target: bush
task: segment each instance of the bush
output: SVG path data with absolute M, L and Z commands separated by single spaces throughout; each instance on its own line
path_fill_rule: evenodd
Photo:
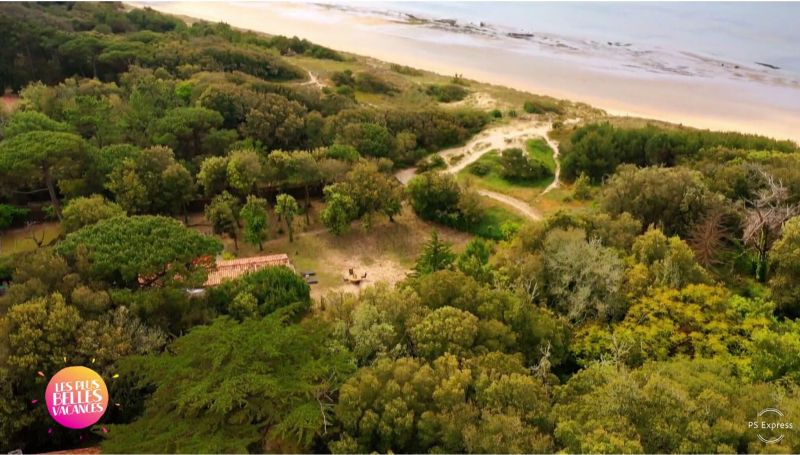
M 612 174 L 620 164 L 633 164 L 640 167 L 649 166 L 674 166 L 682 160 L 694 160 L 702 150 L 709 150 L 715 147 L 724 147 L 732 149 L 775 151 L 790 153 L 800 150 L 797 144 L 790 141 L 780 141 L 761 136 L 740 133 L 685 129 L 668 129 L 651 126 L 640 128 L 617 127 L 608 123 L 588 124 L 575 130 L 569 141 L 563 141 L 561 149 L 562 169 L 564 178 L 571 181 L 584 171 L 593 182 L 598 183 L 606 176 Z
M 479 160 L 473 163 L 468 166 L 468 171 L 474 175 L 480 176 L 484 176 L 490 173 L 492 169 L 491 165 L 485 162 Z
M 391 64 L 390 69 L 400 74 L 411 76 L 420 76 L 424 73 L 422 71 L 408 66 L 396 64 Z
M 349 145 L 339 144 L 334 144 L 327 148 L 326 157 L 337 160 L 342 161 L 353 163 L 357 162 L 361 157 L 358 151 L 353 147 Z
M 575 182 L 573 190 L 573 195 L 575 199 L 582 200 L 587 200 L 591 199 L 592 195 L 592 190 L 589 178 L 585 173 L 581 173 L 581 174 Z
M 442 169 L 446 168 L 447 165 L 444 159 L 441 155 L 436 154 L 428 157 L 424 158 L 417 162 L 417 173 L 421 173 L 426 172 L 431 170 Z
M 503 168 L 501 172 L 502 176 L 509 180 L 536 180 L 546 176 L 550 173 L 547 167 L 539 160 L 528 155 L 522 149 L 516 148 L 505 149 L 501 154 L 500 163 Z
M 563 113 L 563 110 L 556 101 L 552 100 L 540 99 L 538 100 L 528 100 L 524 102 L 523 108 L 525 112 L 533 114 L 537 114 L 554 113 L 559 114 Z
M 351 70 L 347 69 L 348 70 L 338 71 L 331 74 L 331 79 L 337 87 L 349 87 L 354 88 L 356 83 Z
M 448 84 L 446 85 L 428 85 L 426 89 L 426 94 L 433 97 L 435 99 L 440 102 L 446 103 L 463 100 L 468 95 L 469 91 L 460 85 L 454 84 Z
M 360 91 L 370 93 L 387 94 L 391 94 L 397 91 L 397 89 L 394 85 L 375 74 L 370 72 L 360 72 L 355 75 L 355 87 Z
M 498 109 L 493 109 L 490 113 L 490 117 L 498 119 L 503 117 L 502 112 Z
M 297 316 L 304 315 L 311 306 L 310 289 L 308 284 L 292 270 L 286 267 L 267 267 L 248 274 L 236 280 L 224 282 L 220 285 L 209 289 L 209 302 L 220 310 L 226 313 L 239 311 L 230 306 L 234 304 L 236 296 L 243 294 L 250 294 L 256 299 L 259 314 L 263 316 L 272 313 L 278 309 L 295 305 L 292 309 Z

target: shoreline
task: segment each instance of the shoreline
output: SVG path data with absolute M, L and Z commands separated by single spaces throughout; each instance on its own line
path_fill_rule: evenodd
M 160 3 L 130 2 L 134 7 L 149 6 L 161 12 L 215 22 L 226 22 L 232 26 L 264 33 L 297 36 L 337 50 L 443 74 L 461 73 L 469 79 L 588 104 L 614 115 L 639 117 L 701 128 L 738 131 L 800 141 L 800 89 L 794 83 L 774 84 L 765 79 L 691 76 L 630 68 L 629 72 L 607 70 L 601 55 L 577 58 L 568 54 L 536 53 L 520 46 L 529 40 L 512 37 L 504 41 L 490 34 L 447 31 L 452 25 L 435 21 L 430 28 L 427 18 L 413 24 L 404 19 L 346 12 L 334 5 L 271 3 Z

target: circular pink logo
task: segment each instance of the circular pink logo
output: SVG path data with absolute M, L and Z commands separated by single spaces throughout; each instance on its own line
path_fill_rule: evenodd
M 104 415 L 108 404 L 108 391 L 105 383 L 98 373 L 88 368 L 81 366 L 74 366 L 62 369 L 51 378 L 46 390 L 46 402 L 49 413 L 57 423 L 65 427 L 73 429 L 81 429 L 93 425 Z

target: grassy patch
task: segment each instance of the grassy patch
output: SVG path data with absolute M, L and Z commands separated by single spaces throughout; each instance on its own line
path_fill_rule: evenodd
M 0 255 L 9 255 L 27 251 L 31 251 L 36 249 L 38 244 L 30 237 L 34 234 L 37 239 L 44 239 L 42 244 L 47 245 L 54 241 L 61 233 L 59 222 L 47 222 L 27 228 L 12 229 L 2 233 L 0 236 Z
M 545 164 L 545 165 L 551 173 L 555 172 L 556 163 L 553 155 L 553 151 L 544 139 L 540 138 L 536 139 L 531 139 L 526 142 L 526 147 L 529 154 L 540 161 Z
M 596 210 L 595 204 L 591 201 L 587 201 L 577 200 L 572 197 L 573 192 L 571 187 L 561 186 L 554 189 L 541 197 L 537 198 L 532 204 L 533 208 L 540 212 L 545 216 L 552 214 L 560 210 L 577 213 L 584 213 Z
M 503 177 L 499 151 L 494 150 L 487 153 L 459 173 L 458 178 L 462 181 L 469 181 L 477 187 L 509 195 L 527 202 L 532 202 L 553 180 L 552 176 L 534 180 L 509 180 Z M 489 171 L 481 175 L 475 175 L 471 170 L 477 166 Z M 544 161 L 548 167 L 552 165 L 554 170 L 555 163 L 551 154 L 548 161 Z M 536 145 L 536 154 L 547 153 L 540 150 L 540 146 Z M 528 149 L 532 155 L 531 146 L 529 144 Z
M 509 234 L 515 232 L 525 223 L 525 219 L 520 216 L 500 203 L 486 198 L 486 211 L 484 216 L 480 223 L 472 228 L 471 232 L 478 236 L 494 240 L 502 240 L 508 238 Z

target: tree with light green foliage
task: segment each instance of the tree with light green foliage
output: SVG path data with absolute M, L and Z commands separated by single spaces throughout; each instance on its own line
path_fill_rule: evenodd
M 263 251 L 263 242 L 267 236 L 269 207 L 265 199 L 250 195 L 246 201 L 240 212 L 240 216 L 245 224 L 244 233 L 244 237 L 247 242 L 259 246 L 259 251 Z
M 16 111 L 9 119 L 2 130 L 2 137 L 7 139 L 25 133 L 36 131 L 69 132 L 73 132 L 68 124 L 54 120 L 46 115 L 36 111 Z
M 85 226 L 94 224 L 101 220 L 118 216 L 124 216 L 125 212 L 120 206 L 112 202 L 108 201 L 100 195 L 95 195 L 88 197 L 82 197 L 73 199 L 68 202 L 64 209 L 61 227 L 65 233 L 73 232 Z
M 339 402 L 336 407 L 336 416 L 342 427 L 342 433 L 329 446 L 334 453 L 362 453 L 372 451 L 403 453 L 425 453 L 430 452 L 465 453 L 469 450 L 481 451 L 485 448 L 498 452 L 551 452 L 554 444 L 545 429 L 549 405 L 546 386 L 526 369 L 518 357 L 494 352 L 467 361 L 448 354 L 429 363 L 416 358 L 382 359 L 359 371 L 341 387 Z M 500 421 L 517 431 L 510 433 L 496 427 Z
M 348 229 L 350 224 L 356 217 L 356 208 L 355 203 L 350 196 L 340 191 L 340 187 L 336 185 L 331 185 L 324 188 L 325 200 L 326 204 L 321 214 L 321 220 L 331 233 L 338 235 L 343 233 Z
M 299 207 L 296 200 L 291 195 L 285 194 L 279 194 L 276 201 L 275 212 L 278 217 L 284 220 L 288 233 L 290 242 L 293 242 L 294 238 L 293 233 L 293 220 L 299 212 Z
M 794 316 L 800 315 L 800 217 L 794 217 L 784 224 L 780 239 L 776 241 L 772 248 L 771 257 L 775 265 L 773 274 L 769 283 L 779 307 L 784 313 Z
M 769 328 L 771 324 L 771 315 L 774 305 L 733 295 L 727 290 L 718 286 L 690 285 L 680 290 L 660 288 L 634 302 L 621 322 L 610 327 L 598 324 L 588 324 L 579 328 L 573 348 L 584 363 L 602 359 L 616 359 L 635 367 L 649 360 L 667 360 L 673 356 L 680 355 L 692 358 L 729 357 L 740 355 L 752 330 Z
M 227 157 L 212 156 L 205 159 L 202 163 L 199 171 L 197 175 L 198 184 L 203 187 L 203 191 L 206 197 L 212 197 L 225 191 L 228 187 L 228 167 L 229 163 Z
M 206 206 L 204 213 L 206 219 L 211 223 L 213 232 L 218 235 L 227 235 L 233 240 L 235 248 L 238 250 L 238 239 L 239 227 L 238 223 L 240 211 L 238 200 L 228 192 L 224 192 L 219 195 L 214 197 L 209 205 Z
M 246 195 L 251 193 L 254 189 L 262 174 L 262 167 L 260 159 L 257 153 L 252 150 L 238 150 L 231 153 L 227 159 L 227 181 L 229 185 L 241 195 Z
M 461 357 L 470 353 L 478 335 L 478 318 L 470 313 L 452 307 L 447 306 L 436 309 L 426 316 L 417 324 L 410 328 L 410 333 L 414 348 L 417 356 L 431 360 L 445 354 L 450 354 Z

